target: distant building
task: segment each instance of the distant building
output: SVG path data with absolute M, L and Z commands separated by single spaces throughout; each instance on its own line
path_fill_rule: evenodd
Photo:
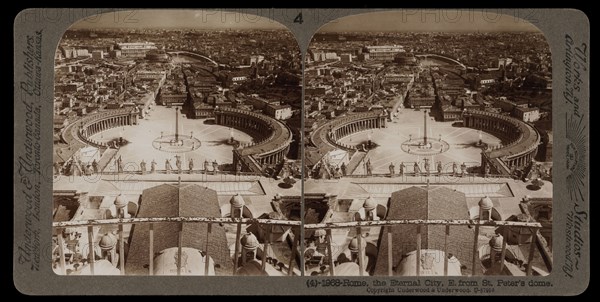
M 103 59 L 104 57 L 104 52 L 100 50 L 97 50 L 92 52 L 92 59 Z
M 291 118 L 292 114 L 292 109 L 290 105 L 281 105 L 270 104 L 266 105 L 263 112 L 267 115 L 272 117 L 278 120 L 285 120 Z
M 169 57 L 165 51 L 163 50 L 149 50 L 146 54 L 146 59 L 153 62 L 167 62 L 169 61 Z
M 435 101 L 435 96 L 409 96 L 408 99 L 408 103 L 410 108 L 430 108 L 434 105 Z
M 200 101 L 195 101 L 193 104 L 193 114 L 195 119 L 205 118 L 214 116 L 214 107 Z
M 393 61 L 395 57 L 398 53 L 405 52 L 402 46 L 396 45 L 389 45 L 385 46 L 365 46 L 363 49 L 363 53 L 368 53 L 368 59 L 366 56 L 365 59 L 366 60 Z
M 318 86 L 320 87 L 306 87 L 304 92 L 306 96 L 321 96 L 325 95 L 327 91 L 327 87 L 323 86 Z
M 74 49 L 74 58 L 81 57 L 87 57 L 91 56 L 91 55 L 87 49 Z
M 341 62 L 347 63 L 351 63 L 352 61 L 352 55 L 350 54 L 341 54 L 340 57 Z
M 335 60 L 339 59 L 339 58 L 335 52 L 329 52 L 325 53 L 325 59 L 328 60 Z
M 525 122 L 534 122 L 540 119 L 540 114 L 538 108 L 525 108 L 517 106 L 513 110 L 513 116 Z
M 450 105 L 447 104 L 442 106 L 441 111 L 442 111 L 443 121 L 450 121 L 461 120 L 462 118 L 462 111 L 460 108 Z
M 501 97 L 495 100 L 494 101 L 494 106 L 502 109 L 502 111 L 507 112 L 513 112 L 513 110 L 516 106 L 516 103 L 509 100 L 505 97 Z
M 494 83 L 496 82 L 496 78 L 494 75 L 490 75 L 486 74 L 485 75 L 481 75 L 478 80 L 479 80 L 479 85 L 483 85 L 482 86 Z
M 60 84 L 55 85 L 55 90 L 58 92 L 69 93 L 73 93 L 78 91 L 83 90 L 83 86 L 81 82 L 72 82 L 74 83 Z M 68 106 L 72 108 L 72 105 Z
M 109 56 L 112 58 L 120 58 L 122 54 L 120 49 L 119 51 L 118 49 L 116 50 L 112 50 L 109 52 Z
M 166 77 L 166 72 L 164 71 L 143 70 L 142 70 L 138 70 L 135 75 L 136 80 L 155 80 L 164 81 Z
M 417 61 L 415 56 L 412 53 L 400 52 L 395 55 L 395 56 L 393 61 L 399 65 L 404 66 L 412 66 L 417 65 Z
M 164 93 L 166 94 L 161 93 L 159 98 L 162 105 L 183 105 L 187 99 L 187 94 L 180 94 Z
M 248 98 L 245 101 L 247 104 L 252 105 L 255 110 L 266 110 L 266 106 L 271 104 L 274 105 L 280 105 L 279 101 L 273 101 L 269 100 L 256 96 L 252 96 Z
M 117 43 L 117 48 L 121 51 L 121 55 L 125 57 L 134 58 L 144 58 L 149 51 L 158 49 L 157 48 L 154 42 L 136 42 L 132 43 Z

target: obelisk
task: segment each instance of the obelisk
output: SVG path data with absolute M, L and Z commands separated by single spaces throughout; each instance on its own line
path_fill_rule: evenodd
M 427 146 L 427 112 L 425 109 L 424 114 L 424 146 Z
M 175 138 L 175 143 L 178 143 L 179 142 L 178 135 L 178 123 L 179 109 L 178 107 L 174 108 L 176 109 L 176 121 Z

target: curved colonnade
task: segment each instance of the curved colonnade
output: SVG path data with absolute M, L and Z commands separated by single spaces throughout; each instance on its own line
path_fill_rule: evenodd
M 100 148 L 108 148 L 108 143 L 96 141 L 90 138 L 93 135 L 109 129 L 129 125 L 136 125 L 138 122 L 138 112 L 133 108 L 128 108 L 126 109 L 120 109 L 101 112 L 87 116 L 67 126 L 64 130 L 61 135 L 62 140 L 67 144 L 71 144 L 74 140 L 85 145 L 91 145 Z
M 372 129 L 386 128 L 386 115 L 381 111 L 371 111 L 366 113 L 353 114 L 333 120 L 317 128 L 311 137 L 311 141 L 314 146 L 326 153 L 333 150 L 338 149 L 349 151 L 355 151 L 357 150 L 356 146 L 342 144 L 338 142 L 342 138 L 357 132 Z
M 242 146 L 233 150 L 233 162 L 234 166 L 241 164 L 242 171 L 247 171 L 263 174 L 263 166 L 277 164 L 284 159 L 289 150 L 292 139 L 292 134 L 290 129 L 282 123 L 268 116 L 241 109 L 229 108 L 220 108 L 215 110 L 215 120 L 216 124 L 235 128 L 247 133 L 254 134 L 259 140 L 255 143 L 250 145 Z
M 463 119 L 465 127 L 481 130 L 489 133 L 500 138 L 507 143 L 500 147 L 486 150 L 482 154 L 482 168 L 484 169 L 489 164 L 491 169 L 496 173 L 503 174 L 510 174 L 513 169 L 519 169 L 528 165 L 535 157 L 541 137 L 535 128 L 526 123 L 514 118 L 495 113 L 473 110 L 465 112 Z

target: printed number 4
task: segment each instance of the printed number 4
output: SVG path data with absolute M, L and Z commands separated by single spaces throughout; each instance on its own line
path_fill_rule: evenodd
M 294 19 L 293 21 L 294 23 L 298 23 L 302 24 L 303 22 L 302 12 L 300 12 Z

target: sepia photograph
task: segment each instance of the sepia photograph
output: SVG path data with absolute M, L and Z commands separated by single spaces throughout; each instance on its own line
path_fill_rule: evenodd
M 22 295 L 333 295 L 393 296 L 412 295 L 507 295 L 572 296 L 587 292 L 590 282 L 589 127 L 590 14 L 578 9 L 498 8 L 421 9 L 407 8 L 293 8 L 28 8 L 18 11 L 13 21 L 14 62 L 13 211 L 13 287 Z
M 311 40 L 305 57 L 304 80 L 304 149 L 305 275 L 322 276 L 547 276 L 552 270 L 552 209 L 553 193 L 552 170 L 552 56 L 544 34 L 536 27 L 523 19 L 505 16 L 490 22 L 480 18 L 470 18 L 467 11 L 451 21 L 435 17 L 449 12 L 441 10 L 436 14 L 407 16 L 406 11 L 374 12 L 343 17 L 321 27 Z
M 58 275 L 215 275 L 290 276 L 301 275 L 301 169 L 302 61 L 301 52 L 293 34 L 282 24 L 264 17 L 220 11 L 180 10 L 137 10 L 111 12 L 78 20 L 64 33 L 54 53 L 53 152 L 52 269 Z

